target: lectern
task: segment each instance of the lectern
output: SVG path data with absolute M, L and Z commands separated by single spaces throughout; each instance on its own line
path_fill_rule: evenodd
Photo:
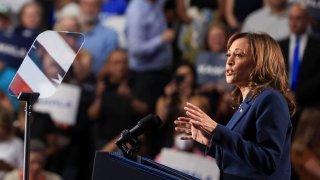
M 114 152 L 115 153 L 101 152 L 97 151 L 95 155 L 94 167 L 93 171 L 92 180 L 124 180 L 129 179 L 138 180 L 142 179 L 149 180 L 159 180 L 163 179 L 170 180 L 176 180 L 180 179 L 191 180 L 197 180 L 199 179 L 189 175 L 171 168 L 155 162 L 152 160 L 144 157 L 138 156 L 134 159 L 130 159 L 122 155 L 122 153 Z

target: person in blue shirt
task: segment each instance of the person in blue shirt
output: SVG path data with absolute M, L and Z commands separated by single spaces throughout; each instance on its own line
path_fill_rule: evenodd
M 150 113 L 154 110 L 155 102 L 162 92 L 163 88 L 170 78 L 169 70 L 171 67 L 172 59 L 170 42 L 174 39 L 174 31 L 167 28 L 166 22 L 163 11 L 165 0 L 136 0 L 131 1 L 127 9 L 126 18 L 127 18 L 126 23 L 125 32 L 127 39 L 128 46 L 129 66 L 130 70 L 133 71 L 134 90 L 138 96 L 148 102 Z
M 221 172 L 221 179 L 252 179 L 289 180 L 291 176 L 290 151 L 292 127 L 291 118 L 295 112 L 296 106 L 293 95 L 288 89 L 288 80 L 282 53 L 278 43 L 267 34 L 247 33 L 241 33 L 231 36 L 227 44 L 226 81 L 235 85 L 236 87 L 232 93 L 237 110 L 226 126 L 219 124 L 205 113 L 198 107 L 188 102 L 184 108 L 187 117 L 180 117 L 175 121 L 176 127 L 176 131 L 187 134 L 181 139 L 193 139 L 207 147 L 206 153 L 214 157 Z
M 81 24 L 82 31 L 84 32 L 85 38 L 85 42 L 83 48 L 90 52 L 92 54 L 93 58 L 92 72 L 96 75 L 101 69 L 104 65 L 108 57 L 112 51 L 118 47 L 118 34 L 112 29 L 108 27 L 102 25 L 99 21 L 98 15 L 99 15 L 102 3 L 101 0 L 80 0 L 79 3 L 80 7 L 80 11 L 79 20 Z

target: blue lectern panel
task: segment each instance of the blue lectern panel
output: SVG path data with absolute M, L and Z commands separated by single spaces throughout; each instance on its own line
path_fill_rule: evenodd
M 142 158 L 147 164 L 142 164 L 112 153 L 97 152 L 95 159 L 92 180 L 104 180 L 108 179 L 112 180 L 133 179 L 160 180 L 164 179 L 168 180 L 187 179 L 198 179 L 193 177 L 173 169 L 146 159 Z M 171 172 L 173 173 L 166 173 Z

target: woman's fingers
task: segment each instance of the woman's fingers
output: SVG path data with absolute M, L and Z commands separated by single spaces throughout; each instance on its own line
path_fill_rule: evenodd
M 195 127 L 201 131 L 203 133 L 207 135 L 211 136 L 214 128 L 215 128 L 216 125 L 214 124 L 208 124 L 203 122 L 192 120 L 189 122 L 191 123 L 193 127 Z
M 201 113 L 198 112 L 193 109 L 186 107 L 184 107 L 184 110 L 190 113 L 194 116 L 201 117 Z
M 201 114 L 204 112 L 198 107 L 188 102 L 187 103 L 187 107 Z
M 188 121 L 184 121 L 176 120 L 174 122 L 177 127 L 190 129 L 191 127 L 190 121 L 192 120 Z
M 190 122 L 191 118 L 185 117 L 177 117 L 179 118 L 175 121 L 181 121 Z
M 190 117 L 195 120 L 202 121 L 203 121 L 203 117 L 207 116 L 206 115 L 201 109 L 194 105 L 190 103 L 187 103 L 187 106 L 184 107 L 185 111 L 186 109 L 186 114 Z
M 175 125 L 178 127 L 187 127 L 188 128 L 189 127 L 190 129 L 190 123 L 188 122 L 176 120 L 175 122 L 174 120 Z
M 191 120 L 190 118 L 180 117 L 179 116 L 178 120 L 175 120 L 174 122 L 176 126 L 175 129 L 175 131 L 182 133 L 185 133 L 191 135 L 191 126 L 190 122 Z
M 190 124 L 191 122 L 192 124 L 197 126 L 201 126 L 202 124 L 200 121 L 190 120 Z
M 191 129 L 190 128 L 180 127 L 175 127 L 175 131 L 176 131 L 180 133 L 184 133 L 189 135 L 193 134 L 191 132 Z

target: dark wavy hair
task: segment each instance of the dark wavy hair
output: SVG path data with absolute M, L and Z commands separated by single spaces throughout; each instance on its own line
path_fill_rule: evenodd
M 190 69 L 190 70 L 192 74 L 192 78 L 193 76 L 194 81 L 192 85 L 193 90 L 194 89 L 196 88 L 198 84 L 197 83 L 197 76 L 196 69 L 194 65 L 194 64 L 191 63 L 186 60 L 185 61 L 184 59 L 180 61 L 175 69 L 174 75 L 172 76 L 176 76 L 176 71 L 181 67 L 185 66 Z
M 251 98 L 254 98 L 258 95 L 265 89 L 268 87 L 271 87 L 279 91 L 285 98 L 288 104 L 291 116 L 295 115 L 296 109 L 296 104 L 295 99 L 292 93 L 289 89 L 288 84 L 288 79 L 286 70 L 285 63 L 279 44 L 272 38 L 268 34 L 264 33 L 251 33 L 245 32 L 235 34 L 230 37 L 227 44 L 227 49 L 229 49 L 233 42 L 238 39 L 243 38 L 247 38 L 253 56 L 253 60 L 255 64 L 255 68 L 253 70 L 250 74 L 249 79 L 249 86 L 251 90 Z M 234 107 L 239 106 L 243 98 L 239 88 L 235 88 L 232 93 L 235 102 Z

